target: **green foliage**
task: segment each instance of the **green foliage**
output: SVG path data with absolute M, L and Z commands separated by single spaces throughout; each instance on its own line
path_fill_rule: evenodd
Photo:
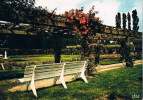
M 39 26 L 36 24 L 50 24 L 54 22 L 55 12 L 55 10 L 54 10 L 51 12 L 49 12 L 47 8 L 43 8 L 40 6 L 36 7 L 34 6 L 35 2 L 35 0 L 3 0 L 1 1 L 0 2 L 0 14 L 1 12 L 0 20 L 2 21 L 6 21 L 11 23 L 0 24 L 2 30 L 3 29 L 8 29 L 4 31 L 9 33 L 9 32 L 13 34 L 15 33 L 22 34 L 36 34 L 43 33 L 45 30 L 46 29 L 45 26 Z M 26 25 L 20 25 L 20 23 L 26 23 Z
M 132 100 L 132 95 L 135 94 L 140 95 L 140 96 L 139 100 L 141 99 L 141 88 L 142 90 L 141 83 L 141 77 L 142 73 L 141 69 L 141 65 L 136 66 L 138 67 L 130 68 L 122 68 L 108 71 L 100 73 L 96 77 L 88 78 L 89 83 L 87 84 L 84 83 L 81 79 L 77 79 L 77 80 L 73 82 L 67 83 L 68 88 L 66 89 L 64 89 L 62 85 L 55 86 L 47 88 L 39 89 L 37 90 L 38 96 L 37 98 L 35 97 L 31 91 L 23 92 L 5 93 L 3 93 L 1 92 L 0 100 L 9 100 L 7 99 L 16 100 L 95 100 L 93 99 L 105 100 L 103 99 L 113 100 L 113 98 L 117 99 L 126 100 Z
M 121 14 L 118 12 L 115 19 L 116 19 L 116 27 L 121 28 Z
M 122 14 L 123 24 L 123 29 L 126 29 L 126 14 L 124 13 Z
M 127 15 L 128 25 L 128 30 L 131 30 L 131 17 L 129 11 Z
M 8 0 L 4 0 L 0 1 L 0 12 L 1 14 L 0 19 L 6 21 L 10 21 L 16 23 L 19 21 L 22 21 L 26 19 L 23 19 L 27 16 L 25 12 L 29 12 L 27 11 L 32 8 L 35 2 L 35 0 L 12 0 L 14 1 Z
M 137 10 L 136 9 L 132 11 L 133 24 L 133 30 L 136 32 L 138 32 L 139 26 L 138 27 L 139 17 L 137 15 Z

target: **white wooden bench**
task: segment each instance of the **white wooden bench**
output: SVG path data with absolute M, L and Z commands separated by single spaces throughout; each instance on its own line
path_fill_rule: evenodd
M 81 74 L 80 76 L 87 84 L 88 82 L 85 76 L 85 67 L 87 62 L 85 61 L 76 61 L 78 62 L 74 62 L 58 63 L 50 64 L 36 65 L 26 66 L 24 74 L 24 78 L 20 79 L 17 79 L 21 82 L 31 82 L 29 83 L 31 84 L 27 85 L 27 90 L 28 88 L 30 86 L 35 96 L 37 97 L 37 94 L 36 89 L 34 83 L 34 81 L 39 80 L 50 78 L 57 77 L 64 87 L 64 88 L 68 88 L 67 87 L 64 80 L 64 75 L 67 75 L 79 73 Z
M 48 64 L 40 65 L 36 65 L 26 66 L 24 74 L 24 78 L 20 79 L 18 79 L 19 81 L 23 83 L 24 82 L 30 82 L 29 86 L 28 84 L 27 87 L 28 88 L 30 86 L 35 96 L 37 97 L 37 94 L 36 89 L 34 83 L 34 81 L 44 79 L 55 77 L 59 77 L 60 82 L 61 82 L 65 89 L 66 88 L 67 88 L 65 83 L 64 80 L 63 71 L 64 73 L 64 67 L 65 63 L 56 63 L 52 64 Z

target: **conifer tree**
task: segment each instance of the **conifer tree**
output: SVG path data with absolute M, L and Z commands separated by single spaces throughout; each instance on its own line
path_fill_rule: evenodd
M 116 16 L 116 27 L 121 28 L 121 14 L 118 12 Z
M 129 11 L 127 15 L 128 26 L 128 30 L 131 30 L 131 17 Z
M 137 15 L 137 10 L 136 9 L 132 11 L 133 24 L 133 30 L 137 32 L 138 32 L 139 26 L 138 27 L 139 17 Z
M 122 17 L 123 23 L 122 21 L 123 25 L 123 29 L 126 29 L 126 20 L 127 22 L 126 18 L 126 14 L 124 13 L 123 12 Z

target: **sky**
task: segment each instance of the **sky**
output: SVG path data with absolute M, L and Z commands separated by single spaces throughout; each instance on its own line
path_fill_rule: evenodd
M 137 10 L 139 18 L 139 31 L 142 32 L 143 25 L 142 24 L 142 0 L 36 0 L 36 2 L 35 6 L 38 6 L 47 7 L 48 10 L 51 11 L 57 8 L 56 13 L 57 14 L 62 14 L 66 11 L 68 11 L 72 9 L 81 9 L 79 8 L 84 7 L 84 12 L 88 12 L 92 7 L 94 4 L 95 8 L 95 11 L 99 11 L 99 12 L 96 16 L 100 17 L 100 18 L 103 22 L 103 24 L 111 26 L 115 26 L 115 17 L 118 12 L 123 13 L 127 13 L 129 12 L 132 16 L 132 12 L 135 8 Z

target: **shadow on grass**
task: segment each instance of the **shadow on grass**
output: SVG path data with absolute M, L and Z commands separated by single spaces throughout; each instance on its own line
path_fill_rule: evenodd
M 133 99 L 126 96 L 123 96 L 119 94 L 115 93 L 117 92 L 112 92 L 112 93 L 108 95 L 107 99 L 110 100 L 130 100 Z

